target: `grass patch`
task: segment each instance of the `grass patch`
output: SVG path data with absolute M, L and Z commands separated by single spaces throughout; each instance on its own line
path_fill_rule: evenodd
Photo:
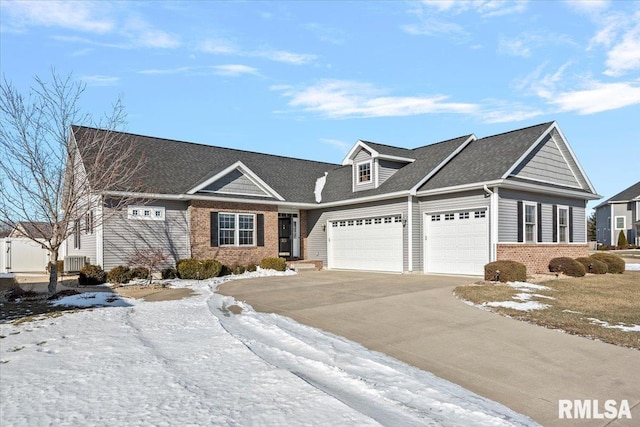
M 535 294 L 552 297 L 553 299 L 532 295 L 530 300 L 551 306 L 542 310 L 522 311 L 501 307 L 485 307 L 493 312 L 553 329 L 560 329 L 572 334 L 583 336 L 622 346 L 640 349 L 640 332 L 623 330 L 604 326 L 593 319 L 615 326 L 620 325 L 629 326 L 640 325 L 640 272 L 628 271 L 623 274 L 589 275 L 579 278 L 566 278 L 539 283 L 552 289 L 548 290 L 535 290 Z M 522 292 L 503 284 L 487 283 L 476 284 L 457 287 L 454 292 L 459 298 L 481 305 L 488 302 L 505 301 L 515 301 L 513 297 Z

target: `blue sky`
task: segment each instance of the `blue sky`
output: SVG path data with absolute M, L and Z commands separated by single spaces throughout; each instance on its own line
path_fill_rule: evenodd
M 358 139 L 411 148 L 470 133 L 482 137 L 556 119 L 598 192 L 607 198 L 640 180 L 640 1 L 570 1 L 276 2 L 155 2 L 2 1 L 0 24 L 0 69 L 5 78 L 25 90 L 35 75 L 46 77 L 52 65 L 61 74 L 71 73 L 88 84 L 82 107 L 97 115 L 109 110 L 114 100 L 122 96 L 128 115 L 128 132 L 338 163 Z

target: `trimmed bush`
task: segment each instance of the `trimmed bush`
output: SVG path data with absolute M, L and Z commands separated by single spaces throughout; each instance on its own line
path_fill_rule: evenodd
M 572 258 L 566 257 L 558 257 L 551 260 L 549 264 L 549 271 L 557 273 L 563 273 L 568 276 L 575 277 L 581 277 L 585 276 L 586 272 L 584 265 Z
M 252 263 L 248 265 L 247 264 L 246 271 L 250 272 L 254 272 L 258 270 L 257 269 L 258 265 Z
M 161 271 L 161 275 L 162 279 L 174 279 L 178 277 L 177 274 L 177 270 L 174 268 L 166 268 Z
M 150 273 L 148 268 L 142 267 L 136 267 L 132 269 L 131 270 L 131 278 L 134 279 L 148 279 Z
M 526 281 L 526 266 L 523 264 L 515 261 L 507 260 L 500 260 L 502 261 L 497 261 L 486 264 L 484 268 L 485 276 L 485 280 L 494 281 L 497 279 L 501 282 L 516 281 Z
M 59 275 L 63 273 L 64 266 L 64 262 L 63 260 L 59 260 L 56 262 L 57 266 L 57 274 L 59 274 Z M 51 272 L 52 262 L 48 262 L 46 271 L 49 273 Z
M 278 271 L 285 271 L 287 267 L 286 264 L 286 260 L 282 258 L 269 257 L 262 259 L 259 266 L 263 269 L 272 269 Z
M 623 231 L 625 230 L 621 230 L 619 234 L 618 239 L 617 245 L 622 249 L 623 249 L 629 245 L 626 235 L 627 234 Z
M 625 261 L 620 257 L 616 255 L 608 253 L 597 253 L 592 255 L 590 257 L 607 264 L 608 269 L 608 273 L 618 274 L 622 274 L 625 270 Z
M 187 259 L 179 260 L 176 266 L 178 276 L 182 279 L 188 279 L 192 280 L 197 279 L 206 279 L 219 276 L 222 270 L 222 264 L 216 260 L 210 259 L 199 260 L 191 258 L 193 259 Z
M 100 284 L 105 283 L 107 276 L 106 272 L 102 268 L 101 266 L 97 265 L 86 264 L 82 268 L 79 273 L 78 282 L 79 280 L 79 285 L 84 286 L 96 285 Z
M 131 271 L 129 267 L 123 266 L 118 266 L 113 268 L 108 272 L 107 277 L 107 282 L 111 283 L 122 284 L 127 283 L 132 279 Z
M 606 274 L 608 271 L 608 267 L 606 263 L 590 257 L 580 257 L 575 260 L 579 262 L 584 266 L 587 273 L 598 274 Z

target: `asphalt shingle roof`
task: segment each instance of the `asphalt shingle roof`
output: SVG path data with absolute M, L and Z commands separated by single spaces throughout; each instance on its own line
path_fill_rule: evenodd
M 612 202 L 627 202 L 640 197 L 640 181 L 608 199 L 599 205 L 600 206 Z
M 500 179 L 546 130 L 550 127 L 553 122 L 548 122 L 518 130 L 478 139 L 472 142 L 460 153 L 418 190 L 429 190 Z
M 327 172 L 340 166 L 333 164 L 285 157 L 173 140 L 118 132 L 118 137 L 113 139 L 120 144 L 134 144 L 136 155 L 145 160 L 136 176 L 144 182 L 144 191 L 149 193 L 166 194 L 184 194 L 202 182 L 240 161 L 288 201 L 311 203 L 315 202 L 314 191 L 316 180 Z M 83 143 L 83 132 L 96 132 L 96 129 L 74 126 L 73 130 L 79 145 Z M 123 189 L 115 188 L 99 190 L 119 191 Z

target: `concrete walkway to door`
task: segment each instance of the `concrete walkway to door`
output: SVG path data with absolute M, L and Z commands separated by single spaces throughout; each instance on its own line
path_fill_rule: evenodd
M 545 426 L 605 426 L 640 425 L 640 352 L 551 330 L 510 319 L 465 304 L 451 295 L 454 286 L 474 282 L 474 278 L 449 276 L 399 275 L 351 272 L 322 271 L 306 272 L 293 276 L 233 281 L 220 286 L 218 292 L 249 303 L 258 311 L 277 313 L 350 339 L 370 349 L 382 352 L 446 379 L 531 417 Z M 612 421 L 605 419 L 579 420 L 559 420 L 558 415 L 559 399 L 598 399 L 601 413 L 605 400 L 613 399 L 620 406 L 622 400 L 628 400 L 633 418 Z

